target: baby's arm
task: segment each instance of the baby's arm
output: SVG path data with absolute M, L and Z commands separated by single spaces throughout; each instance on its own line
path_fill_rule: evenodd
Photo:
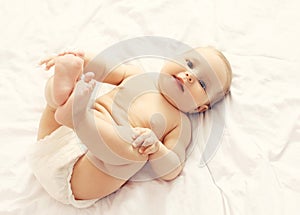
M 95 75 L 94 79 L 97 81 L 111 84 L 115 85 L 119 85 L 122 81 L 131 76 L 134 75 L 143 73 L 143 71 L 137 66 L 130 64 L 122 64 L 114 68 L 105 61 L 107 60 L 101 58 L 95 54 L 91 53 L 78 52 L 70 51 L 66 51 L 68 52 L 63 52 L 55 56 L 51 56 L 44 59 L 40 62 L 40 65 L 45 64 L 45 69 L 48 70 L 55 65 L 56 60 L 59 56 L 63 56 L 68 54 L 72 54 L 83 59 L 84 61 L 84 69 L 83 73 L 89 72 L 93 72 Z
M 191 135 L 191 127 L 189 119 L 184 115 L 182 118 L 181 123 L 175 128 L 164 138 L 163 143 L 159 141 L 153 132 L 149 132 L 149 129 L 141 128 L 145 130 L 139 135 L 134 136 L 134 140 L 132 144 L 136 147 L 139 147 L 139 153 L 149 154 L 149 161 L 154 172 L 156 173 L 157 177 L 167 181 L 175 179 L 180 173 L 182 171 L 185 160 L 185 151 L 190 141 Z

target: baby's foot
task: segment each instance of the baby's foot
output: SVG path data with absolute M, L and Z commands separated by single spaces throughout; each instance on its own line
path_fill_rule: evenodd
M 94 73 L 90 72 L 89 72 L 84 75 L 83 76 L 81 80 L 77 82 L 75 87 L 71 95 L 67 101 L 62 106 L 58 107 L 55 113 L 55 117 L 56 121 L 63 125 L 73 128 L 74 128 L 74 124 L 78 123 L 80 120 L 79 118 L 84 116 L 88 108 L 88 104 L 91 96 L 96 84 L 96 81 L 92 78 L 94 78 Z
M 79 82 L 78 81 L 74 90 L 73 114 L 74 116 L 77 114 L 82 114 L 87 110 L 89 101 L 96 84 L 96 82 L 93 78 L 95 77 L 95 74 L 92 72 L 87 72 L 87 73 L 83 75 L 81 80 Z
M 53 82 L 53 93 L 54 101 L 58 106 L 62 105 L 66 102 L 74 88 L 77 81 L 80 77 L 83 71 L 83 69 L 84 61 L 79 57 L 70 54 L 66 54 L 68 55 L 61 56 L 56 59 L 55 66 L 55 72 Z

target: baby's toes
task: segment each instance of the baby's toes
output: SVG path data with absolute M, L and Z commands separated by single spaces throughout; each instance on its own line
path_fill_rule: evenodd
M 74 106 L 73 104 L 74 110 L 73 108 L 74 114 L 83 113 L 88 107 L 89 100 L 93 90 L 92 85 L 90 87 L 90 84 L 85 82 L 82 80 L 81 80 L 77 82 L 74 94 Z
M 89 81 L 88 85 L 91 90 L 93 90 L 94 89 L 96 85 L 96 81 L 93 79 Z
M 96 81 L 93 79 L 88 82 L 89 83 L 82 81 L 84 80 L 79 81 L 78 84 L 79 85 L 78 88 L 78 92 L 79 92 L 81 96 L 88 97 L 88 99 L 91 95 L 96 85 Z
M 92 72 L 88 72 L 84 74 L 82 79 L 87 83 L 89 83 L 95 76 L 96 75 Z

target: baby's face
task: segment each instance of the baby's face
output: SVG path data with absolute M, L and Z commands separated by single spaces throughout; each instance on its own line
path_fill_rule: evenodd
M 226 67 L 223 60 L 216 54 L 216 52 L 209 48 L 199 48 L 183 54 L 184 55 L 178 57 L 178 63 L 170 61 L 166 62 L 162 69 L 159 84 L 160 91 L 170 103 L 182 111 L 188 113 L 205 111 L 209 106 L 213 100 L 219 97 L 224 97 L 224 93 L 223 90 L 226 84 L 227 78 Z

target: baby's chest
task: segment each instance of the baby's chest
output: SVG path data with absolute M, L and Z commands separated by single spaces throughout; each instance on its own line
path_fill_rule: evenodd
M 156 135 L 159 139 L 163 139 L 166 134 L 176 126 L 179 122 L 179 111 L 176 110 L 165 101 L 160 94 L 153 93 L 149 93 L 140 96 L 133 101 L 130 106 L 128 110 L 128 120 L 130 124 L 134 127 L 143 127 L 150 128 Z

